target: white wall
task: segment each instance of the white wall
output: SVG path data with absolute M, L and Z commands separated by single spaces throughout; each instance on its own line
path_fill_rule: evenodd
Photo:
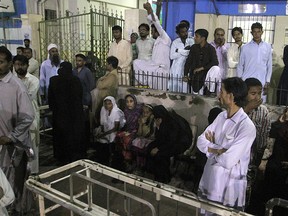
M 288 42 L 287 44 L 288 34 L 286 37 L 286 41 L 285 40 L 285 28 L 288 29 L 288 16 L 277 16 L 276 19 L 275 28 L 274 41 L 273 48 L 276 54 L 276 57 L 275 57 L 278 63 L 282 66 L 284 65 L 283 60 L 282 62 L 283 54 L 283 50 L 286 42 L 286 44 L 287 46 Z
M 206 29 L 209 33 L 209 35 L 207 41 L 209 42 L 214 40 L 214 36 L 213 35 L 215 27 L 216 29 L 217 23 L 217 16 L 213 14 L 196 14 L 195 17 L 195 26 L 194 30 L 200 29 Z
M 147 20 L 147 14 L 146 10 L 140 9 L 127 9 L 129 10 L 125 10 L 125 22 L 124 33 L 124 37 L 125 39 L 130 40 L 130 34 L 133 32 L 137 32 L 138 34 L 138 26 L 142 23 L 148 23 Z

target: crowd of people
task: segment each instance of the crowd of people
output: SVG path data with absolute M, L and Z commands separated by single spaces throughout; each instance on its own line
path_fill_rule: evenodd
M 94 63 L 81 53 L 75 56 L 75 67 L 60 58 L 58 47 L 55 43 L 48 46 L 48 57 L 40 66 L 33 56 L 34 51 L 30 47 L 30 40 L 24 39 L 25 47 L 17 47 L 17 55 L 13 57 L 10 51 L 4 46 L 0 47 L 0 194 L 0 215 L 9 215 L 5 207 L 9 205 L 8 211 L 12 215 L 22 215 L 29 208 L 23 199 L 24 181 L 30 175 L 36 175 L 39 171 L 39 159 L 38 152 L 40 141 L 39 133 L 40 123 L 39 105 L 48 104 L 53 113 L 52 119 L 46 118 L 45 122 L 53 126 L 53 144 L 54 156 L 62 165 L 87 157 L 87 148 L 96 148 L 96 153 L 92 159 L 113 168 L 143 176 L 149 172 L 157 182 L 169 183 L 171 179 L 170 166 L 170 158 L 183 153 L 192 144 L 192 133 L 188 122 L 174 111 L 162 105 L 140 104 L 135 95 L 129 94 L 124 97 L 124 104 L 117 104 L 117 92 L 119 84 L 130 85 L 132 70 L 137 85 L 180 92 L 209 95 L 218 91 L 221 105 L 209 120 L 209 125 L 197 140 L 197 160 L 201 161 L 201 165 L 197 166 L 197 175 L 194 179 L 195 189 L 199 197 L 231 207 L 258 214 L 249 198 L 261 193 L 260 203 L 264 203 L 275 196 L 288 200 L 288 137 L 288 110 L 283 113 L 276 122 L 271 123 L 267 109 L 263 104 L 272 73 L 272 46 L 262 40 L 263 26 L 257 22 L 252 24 L 251 31 L 253 38 L 249 43 L 243 44 L 242 39 L 243 33 L 240 27 L 233 28 L 232 33 L 235 42 L 230 47 L 225 41 L 225 31 L 221 28 L 215 29 L 213 42 L 207 43 L 208 33 L 207 29 L 196 29 L 194 39 L 188 34 L 189 22 L 181 21 L 175 28 L 179 37 L 172 42 L 160 24 L 149 3 L 145 3 L 144 7 L 147 11 L 150 25 L 142 23 L 139 27 L 139 39 L 137 33 L 133 33 L 131 39 L 132 44 L 122 38 L 122 27 L 114 26 L 112 30 L 115 41 L 111 45 L 106 62 L 106 74 L 96 81 L 89 66 Z M 281 88 L 286 88 L 287 58 L 288 54 L 286 45 L 283 58 L 285 66 L 280 82 Z M 157 77 L 148 75 L 163 74 L 169 82 L 159 82 Z M 279 91 L 280 104 L 286 104 L 287 95 Z M 211 215 L 211 213 L 201 210 L 201 214 Z M 94 138 L 92 144 L 90 138 L 91 130 Z M 152 38 L 148 37 L 151 26 Z M 280 208 L 278 216 L 282 214 Z

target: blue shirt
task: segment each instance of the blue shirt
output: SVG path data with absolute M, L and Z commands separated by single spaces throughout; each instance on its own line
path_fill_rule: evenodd
M 89 68 L 88 68 L 84 66 L 80 71 L 79 73 L 77 69 L 78 68 L 73 69 L 73 75 L 78 77 L 80 80 L 82 85 L 83 91 L 83 105 L 85 105 L 90 106 L 92 103 L 92 98 L 90 93 L 96 86 L 95 78 Z

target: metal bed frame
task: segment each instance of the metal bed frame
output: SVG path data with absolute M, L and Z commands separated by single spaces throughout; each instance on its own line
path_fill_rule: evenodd
M 195 207 L 195 215 L 199 215 L 199 209 L 203 209 L 216 214 L 224 216 L 233 215 L 249 216 L 250 214 L 230 208 L 205 200 L 200 199 L 193 193 L 137 176 L 119 171 L 89 160 L 80 160 L 44 173 L 36 177 L 30 177 L 26 182 L 27 188 L 38 195 L 40 216 L 43 216 L 61 206 L 69 210 L 72 216 L 75 214 L 85 216 L 100 215 L 119 215 L 111 209 L 110 196 L 112 192 L 124 197 L 123 209 L 126 215 L 132 215 L 131 210 L 131 201 L 136 202 L 148 209 L 151 216 L 156 216 L 160 215 L 160 203 L 164 198 L 176 202 L 175 213 L 170 212 L 173 215 L 178 215 L 178 208 L 179 204 L 189 207 Z M 106 208 L 96 205 L 93 201 L 92 193 L 94 184 L 106 190 Z M 91 175 L 92 171 L 113 178 L 124 183 L 122 190 L 93 178 Z M 139 197 L 128 192 L 126 187 L 131 185 L 143 191 L 148 191 L 154 195 L 155 201 L 145 200 L 145 197 Z M 69 180 L 69 192 L 65 193 L 54 187 L 58 183 L 65 180 Z M 81 184 L 85 185 L 85 189 L 77 193 L 74 192 L 76 178 L 80 178 Z M 52 201 L 55 205 L 45 208 L 45 199 Z M 84 195 L 87 199 L 87 203 L 80 200 Z M 64 177 L 59 177 L 60 173 L 64 173 Z M 50 178 L 56 178 L 52 181 L 46 181 Z M 142 215 L 141 211 L 138 215 Z M 152 204 L 153 202 L 158 204 Z

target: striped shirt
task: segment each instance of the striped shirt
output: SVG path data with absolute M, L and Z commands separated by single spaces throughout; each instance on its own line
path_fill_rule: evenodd
M 269 116 L 268 117 L 269 112 L 265 105 L 261 105 L 256 109 L 255 109 L 249 113 L 248 114 L 249 118 L 251 119 L 254 124 L 256 128 L 256 148 L 257 152 L 263 152 L 267 145 L 267 142 L 271 126 L 271 120 Z

